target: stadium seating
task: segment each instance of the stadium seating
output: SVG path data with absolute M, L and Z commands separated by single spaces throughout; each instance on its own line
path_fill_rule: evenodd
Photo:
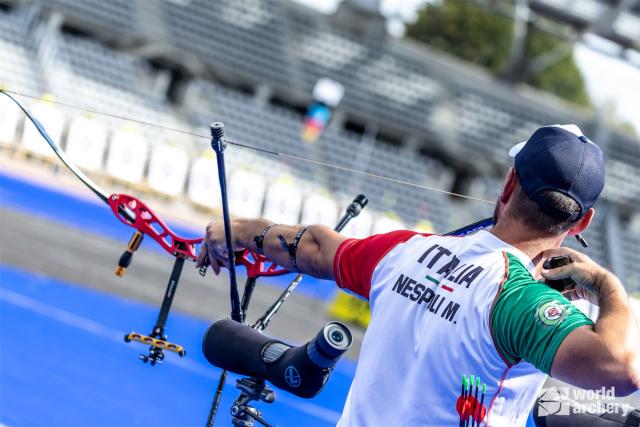
M 73 0 L 46 0 L 38 2 L 44 7 L 60 12 L 71 21 L 77 21 L 87 25 L 118 34 L 122 37 L 134 38 L 138 35 L 137 28 L 136 2 L 132 2 L 127 0 L 111 0 L 107 1 L 97 0 L 84 0 L 80 2 Z
M 239 212 L 263 212 L 263 197 L 268 197 L 270 187 L 287 176 L 303 197 L 297 215 L 312 218 L 304 209 L 308 200 L 330 194 L 330 212 L 345 205 L 357 192 L 368 194 L 374 213 L 366 228 L 370 231 L 384 212 L 394 211 L 402 223 L 411 226 L 426 218 L 438 232 L 491 214 L 493 206 L 478 202 L 454 202 L 444 194 L 400 183 L 405 181 L 428 187 L 449 189 L 455 172 L 440 161 L 414 152 L 413 148 L 384 143 L 383 138 L 373 142 L 334 123 L 314 145 L 300 142 L 302 116 L 298 111 L 270 103 L 268 99 L 236 90 L 224 81 L 255 88 L 266 86 L 284 98 L 308 102 L 315 81 L 326 76 L 344 84 L 346 93 L 339 110 L 346 116 L 363 123 L 374 123 L 385 133 L 398 136 L 398 141 L 414 138 L 471 160 L 485 161 L 492 166 L 490 172 L 474 179 L 471 195 L 494 201 L 508 163 L 507 148 L 526 137 L 536 126 L 557 122 L 577 122 L 589 136 L 599 130 L 607 157 L 607 185 L 602 206 L 614 203 L 627 208 L 640 205 L 639 140 L 605 129 L 593 118 L 537 92 L 513 90 L 456 61 L 400 41 L 389 41 L 377 46 L 362 41 L 344 29 L 333 26 L 329 18 L 286 0 L 165 1 L 145 4 L 146 13 L 137 2 L 88 0 L 44 0 L 31 2 L 15 1 L 9 10 L 0 9 L 0 86 L 35 95 L 52 94 L 53 99 L 91 109 L 206 134 L 212 120 L 225 122 L 228 139 L 257 147 L 263 152 L 230 145 L 227 158 L 232 180 L 241 188 L 248 179 L 255 183 L 254 203 L 240 196 L 234 203 Z M 108 142 L 102 164 L 103 171 L 121 181 L 139 183 L 160 172 L 149 170 L 148 160 L 155 149 L 167 143 L 186 153 L 191 168 L 184 183 L 167 192 L 201 206 L 215 207 L 214 201 L 207 202 L 212 190 L 200 184 L 211 161 L 200 156 L 209 150 L 208 141 L 141 125 L 132 130 L 131 125 L 117 117 L 94 117 L 107 127 Z M 166 98 L 166 87 L 158 83 L 159 72 L 143 58 L 116 46 L 140 46 L 158 35 L 175 52 L 193 55 L 221 79 L 217 82 L 199 76 L 187 82 L 183 104 L 175 106 Z M 592 244 L 587 253 L 606 265 L 612 265 L 610 245 L 615 245 L 623 258 L 624 270 L 630 272 L 637 261 L 639 235 L 619 224 L 629 238 L 609 242 L 604 218 L 600 215 L 586 236 Z M 133 149 L 121 133 L 135 132 L 140 143 L 137 165 L 128 171 L 117 171 L 109 160 Z M 290 155 L 393 178 L 386 181 L 300 161 Z M 48 27 L 48 12 L 62 13 L 65 25 L 90 34 L 91 38 Z M 151 34 L 141 16 L 150 11 L 163 24 L 160 33 Z M 63 108 L 66 123 L 71 123 L 86 113 Z
M 22 9 L 12 13 L 0 13 L 0 86 L 10 87 L 14 90 L 30 93 L 39 93 L 42 89 L 42 81 L 33 66 L 35 50 L 28 31 L 32 27 L 35 17 L 33 10 L 29 9 Z

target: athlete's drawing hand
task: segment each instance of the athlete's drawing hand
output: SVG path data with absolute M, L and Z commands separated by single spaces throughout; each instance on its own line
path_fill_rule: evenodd
M 543 251 L 541 255 L 542 259 L 546 259 L 557 256 L 568 256 L 572 262 L 564 266 L 551 269 L 543 269 L 541 273 L 544 278 L 550 280 L 559 280 L 569 278 L 576 284 L 567 287 L 562 293 L 570 300 L 580 299 L 584 299 L 596 305 L 599 305 L 599 301 L 603 293 L 607 292 L 611 286 L 616 286 L 617 280 L 613 281 L 608 279 L 611 273 L 596 263 L 587 256 L 570 248 L 563 247 L 550 249 Z

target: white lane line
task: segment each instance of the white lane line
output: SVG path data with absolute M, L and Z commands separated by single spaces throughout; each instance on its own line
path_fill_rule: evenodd
M 42 302 L 13 291 L 4 288 L 0 288 L 0 299 L 5 301 L 14 305 L 75 328 L 83 330 L 92 334 L 107 338 L 115 341 L 122 342 L 124 335 L 119 331 L 90 319 Z
M 0 287 L 0 300 L 11 304 L 83 331 L 109 339 L 120 344 L 124 341 L 122 332 L 86 317 L 75 314 L 63 309 L 50 305 L 16 292 Z M 340 417 L 340 413 L 310 402 L 294 400 L 283 393 L 278 393 L 278 402 L 301 411 L 318 418 L 335 424 Z M 163 362 L 173 364 L 185 370 L 210 379 L 218 378 L 210 367 L 191 359 L 172 358 Z M 230 373 L 230 377 L 235 378 L 239 377 Z M 1 424 L 0 427 L 6 427 Z

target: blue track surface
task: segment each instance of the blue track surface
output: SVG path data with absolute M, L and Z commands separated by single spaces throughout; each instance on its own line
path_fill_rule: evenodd
M 204 321 L 173 312 L 167 329 L 177 332 L 169 338 L 184 345 L 189 354 L 183 359 L 169 353 L 164 365 L 153 367 L 142 363 L 136 356 L 147 347 L 134 343 L 124 344 L 123 335 L 132 329 L 146 331 L 155 321 L 157 308 L 24 271 L 0 265 L 0 422 L 10 426 L 29 425 L 54 426 L 133 425 L 137 426 L 204 425 L 215 386 L 218 370 L 207 364 L 200 351 L 201 337 L 208 324 Z M 325 390 L 314 400 L 305 400 L 280 391 L 275 404 L 259 404 L 269 421 L 281 426 L 324 426 L 333 424 L 337 420 L 353 374 L 353 363 L 342 362 L 338 366 Z M 233 387 L 236 377 L 231 377 L 222 400 L 218 425 L 229 425 L 228 409 L 238 393 Z
M 169 318 L 167 329 L 176 333 L 168 339 L 184 345 L 188 353 L 186 359 L 168 353 L 164 365 L 153 367 L 142 363 L 136 356 L 148 348 L 136 343 L 125 344 L 123 334 L 132 330 L 147 332 L 154 323 L 159 308 L 0 264 L 0 423 L 9 426 L 152 426 L 205 425 L 219 371 L 204 360 L 200 350 L 201 337 L 209 323 L 174 311 Z M 130 237 L 131 229 L 116 220 L 108 207 L 37 185 L 2 172 L 0 176 L 0 206 L 34 215 L 123 242 Z M 337 421 L 354 372 L 354 362 L 342 361 L 336 368 L 325 390 L 313 400 L 301 399 L 279 390 L 275 404 L 257 404 L 271 423 L 281 426 L 328 426 Z M 216 425 L 230 425 L 228 410 L 239 392 L 234 388 L 236 377 L 231 375 L 227 383 Z M 298 290 L 317 297 L 328 298 L 331 287 L 306 279 Z M 187 236 L 197 236 L 199 231 L 169 224 L 177 233 Z M 144 250 L 159 250 L 153 242 L 145 241 Z M 286 277 L 270 282 L 278 286 L 288 283 Z

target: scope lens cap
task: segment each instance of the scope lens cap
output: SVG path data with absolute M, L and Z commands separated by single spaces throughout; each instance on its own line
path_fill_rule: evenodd
M 322 348 L 329 353 L 341 353 L 347 350 L 351 346 L 353 339 L 350 330 L 343 324 L 339 322 L 330 322 L 323 328 L 323 336 L 329 348 Z

